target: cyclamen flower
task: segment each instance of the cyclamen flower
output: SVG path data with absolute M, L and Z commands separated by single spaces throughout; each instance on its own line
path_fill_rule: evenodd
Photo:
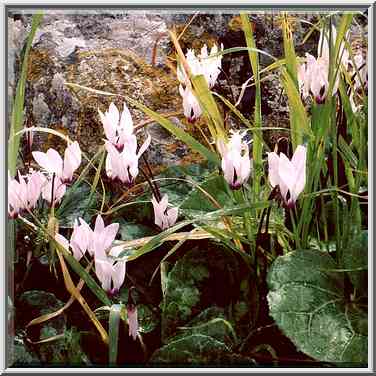
M 135 341 L 137 338 L 139 330 L 138 319 L 138 315 L 137 308 L 135 305 L 131 304 L 127 304 L 127 317 L 129 329 L 129 336 L 131 336 Z
M 94 256 L 95 266 L 95 272 L 102 286 L 105 291 L 112 294 L 118 291 L 123 283 L 125 278 L 126 265 L 124 261 L 115 261 L 114 258 L 118 257 L 121 251 L 121 247 L 114 247 L 110 249 L 118 231 L 119 224 L 115 223 L 105 227 L 102 217 L 99 214 L 96 219 L 94 230 L 91 230 L 90 226 L 81 218 L 79 218 L 80 225 L 76 220 L 73 231 L 69 242 L 64 236 L 57 234 L 55 237 L 56 241 L 67 249 L 71 248 L 73 252 L 73 256 L 79 261 L 87 250 L 91 256 Z
M 18 180 L 11 178 L 8 171 L 8 213 L 10 218 L 16 218 L 21 211 L 26 210 L 30 210 L 34 208 L 40 196 L 42 188 L 46 180 L 43 174 L 39 172 L 33 171 L 23 177 L 18 171 Z
M 92 240 L 92 231 L 87 223 L 81 218 L 79 218 L 80 225 L 76 219 L 74 223 L 73 231 L 69 242 L 63 235 L 57 234 L 55 237 L 56 240 L 67 249 L 68 249 L 70 246 L 73 252 L 73 255 L 78 262 L 87 251 Z
M 242 140 L 246 132 L 242 133 L 238 132 L 233 132 L 228 143 L 225 143 L 221 138 L 217 142 L 217 148 L 222 157 L 222 168 L 225 180 L 228 182 L 232 189 L 239 189 L 249 178 L 252 166 L 252 163 L 249 157 L 249 148 L 247 143 Z
M 153 196 L 151 201 L 153 205 L 154 211 L 155 220 L 155 224 L 163 230 L 164 230 L 172 226 L 176 223 L 178 216 L 178 208 L 172 208 L 168 209 L 168 197 L 166 193 L 162 198 L 160 202 Z
M 278 185 L 286 207 L 294 207 L 299 194 L 304 190 L 306 179 L 306 156 L 307 150 L 305 146 L 299 145 L 296 149 L 292 158 L 291 162 L 284 153 L 278 154 L 274 152 L 268 153 L 269 181 L 273 188 Z
M 316 59 L 310 54 L 306 53 L 306 63 L 301 65 L 298 69 L 298 77 L 300 92 L 302 93 L 303 99 L 306 99 L 311 93 L 314 97 L 316 102 L 320 104 L 324 102 L 328 93 L 329 85 L 328 77 L 329 73 L 329 62 L 326 58 L 322 57 Z M 337 91 L 338 87 L 338 79 L 333 90 L 333 95 Z
M 186 54 L 186 60 L 189 67 L 190 71 L 193 76 L 200 75 L 204 75 L 205 78 L 210 89 L 214 86 L 221 70 L 221 65 L 222 55 L 215 56 L 218 52 L 217 44 L 213 46 L 208 55 L 208 49 L 206 44 L 202 47 L 200 55 L 196 56 L 193 50 L 189 49 Z M 181 65 L 178 65 L 177 72 L 177 76 L 179 81 L 182 85 L 179 86 L 179 92 L 183 99 L 183 104 L 184 114 L 190 123 L 194 123 L 201 115 L 202 111 L 199 103 L 193 93 L 191 88 L 191 84 L 187 73 Z M 223 45 L 221 45 L 221 50 L 223 50 Z
M 218 52 L 218 48 L 215 44 L 211 49 L 208 55 L 208 49 L 206 44 L 202 47 L 200 55 L 196 56 L 193 50 L 189 49 L 186 54 L 186 60 L 189 66 L 192 75 L 204 75 L 208 84 L 209 88 L 213 87 L 220 73 L 222 56 L 223 55 L 215 56 Z M 186 73 L 183 68 L 179 64 L 177 71 L 177 76 L 179 81 L 186 86 L 190 85 L 189 84 L 189 79 Z M 223 50 L 223 44 L 221 44 L 221 50 Z
M 329 86 L 329 73 L 330 51 L 328 37 L 324 32 L 323 28 L 320 33 L 320 37 L 318 45 L 317 58 L 306 52 L 306 62 L 302 64 L 298 67 L 298 78 L 299 88 L 303 98 L 306 99 L 311 93 L 318 104 L 324 103 L 324 102 L 328 94 Z M 343 42 L 341 43 L 339 55 L 341 58 L 341 63 L 346 69 L 349 61 L 349 54 Z M 333 86 L 333 90 L 331 95 L 335 95 L 338 90 L 339 84 L 339 72 L 337 72 L 337 76 Z M 336 30 L 334 26 L 332 28 L 332 37 L 333 49 L 336 39 Z
M 109 111 L 104 114 L 99 110 L 98 110 L 107 140 L 117 147 L 121 151 L 127 141 L 127 138 L 133 136 L 133 121 L 129 109 L 124 102 L 123 109 L 121 116 L 118 109 L 112 102 L 109 107 Z
M 94 252 L 95 267 L 95 271 L 98 278 L 101 283 L 103 289 L 109 293 L 113 293 L 119 290 L 125 278 L 125 262 L 118 261 L 114 266 L 114 260 L 108 256 L 107 251 L 115 239 L 120 224 L 115 223 L 105 227 L 102 217 L 99 214 L 96 219 L 94 230 L 91 237 L 91 241 L 89 245 L 89 252 Z M 111 254 L 112 256 L 117 257 L 121 251 L 119 249 L 115 254 Z M 113 288 L 111 288 L 111 280 L 113 284 Z
M 64 161 L 56 150 L 52 148 L 48 149 L 46 153 L 36 151 L 32 153 L 35 160 L 38 164 L 50 174 L 54 174 L 64 183 L 72 181 L 74 171 L 77 170 L 81 163 L 81 151 L 77 140 L 68 146 L 65 151 L 64 156 Z
M 193 123 L 201 116 L 202 112 L 200 105 L 196 98 L 189 87 L 188 86 L 184 89 L 182 85 L 179 85 L 179 92 L 183 99 L 183 104 L 184 114 L 190 123 Z
M 125 277 L 126 269 L 126 265 L 125 261 L 116 261 L 112 258 L 118 257 L 122 249 L 118 247 L 114 247 L 109 251 L 109 256 L 105 255 L 105 257 L 95 256 L 95 268 L 96 274 L 101 283 L 103 289 L 107 292 L 112 295 L 118 293 L 124 281 Z
M 112 143 L 106 141 L 105 146 L 108 153 L 106 161 L 106 171 L 108 177 L 114 180 L 118 178 L 122 183 L 133 184 L 133 183 L 139 172 L 138 165 L 138 160 L 150 145 L 151 139 L 150 134 L 137 152 L 137 140 L 135 135 L 128 136 L 127 145 L 121 153 Z
M 58 176 L 54 175 L 52 176 L 47 177 L 49 178 L 45 178 L 45 182 L 42 188 L 42 198 L 48 202 L 49 204 L 53 203 L 54 206 L 58 204 L 60 202 L 66 191 L 66 186 L 63 182 Z

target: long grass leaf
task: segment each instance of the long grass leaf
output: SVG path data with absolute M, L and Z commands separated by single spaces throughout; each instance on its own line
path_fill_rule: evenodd
M 91 276 L 81 265 L 68 251 L 61 247 L 60 248 L 65 259 L 80 278 L 84 280 L 87 285 L 90 289 L 97 297 L 102 303 L 108 306 L 111 306 L 111 302 L 104 291 L 99 286 Z
M 119 328 L 120 319 L 121 311 L 123 307 L 121 304 L 115 304 L 111 306 L 109 317 L 109 365 L 116 365 L 117 361 L 118 350 Z
M 191 79 L 194 89 L 194 91 L 206 118 L 211 129 L 214 125 L 214 130 L 210 130 L 212 135 L 213 139 L 222 138 L 226 137 L 224 128 L 224 124 L 223 119 L 205 78 L 203 75 L 192 76 Z
M 17 159 L 20 142 L 20 135 L 13 136 L 22 129 L 23 125 L 24 101 L 27 75 L 28 59 L 34 37 L 37 29 L 43 16 L 40 12 L 33 15 L 30 33 L 29 34 L 23 59 L 20 77 L 17 85 L 15 98 L 12 111 L 11 118 L 10 134 L 9 136 L 10 140 L 8 147 L 8 168 L 11 176 L 14 176 L 16 172 Z
M 262 127 L 261 106 L 261 92 L 259 72 L 259 64 L 258 53 L 250 49 L 248 52 L 253 74 L 255 78 L 256 87 L 254 110 L 254 127 L 257 129 Z M 262 135 L 260 132 L 257 137 L 253 139 L 253 162 L 254 172 L 253 185 L 254 199 L 257 200 L 259 196 L 262 170 L 262 146 L 263 144 L 260 140 L 262 139 Z M 247 47 L 251 49 L 256 49 L 256 45 L 248 15 L 242 11 L 240 14 L 242 22 L 242 26 L 246 41 Z

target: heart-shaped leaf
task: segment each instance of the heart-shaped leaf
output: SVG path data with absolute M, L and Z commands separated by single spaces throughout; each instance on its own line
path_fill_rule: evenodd
M 346 302 L 344 295 L 344 273 L 340 271 L 335 261 L 329 254 L 315 250 L 298 250 L 277 258 L 272 266 L 268 276 L 268 283 L 270 290 L 268 297 L 270 313 L 280 328 L 291 340 L 299 350 L 318 360 L 360 366 L 367 365 L 367 331 L 364 327 L 367 322 L 367 313 L 358 307 L 352 302 Z

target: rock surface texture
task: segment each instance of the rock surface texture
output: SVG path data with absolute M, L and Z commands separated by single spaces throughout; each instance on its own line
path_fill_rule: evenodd
M 173 27 L 179 32 L 189 23 L 180 41 L 183 49 L 191 48 L 200 49 L 203 44 L 222 43 L 225 48 L 246 46 L 239 17 L 235 14 L 216 12 L 195 14 L 191 12 L 179 13 L 167 10 L 117 10 L 105 11 L 77 10 L 71 11 L 47 10 L 35 37 L 29 59 L 25 104 L 25 120 L 28 125 L 56 129 L 78 140 L 85 151 L 91 155 L 97 148 L 98 142 L 103 136 L 102 126 L 99 120 L 98 109 L 105 111 L 111 101 L 122 107 L 123 98 L 111 97 L 65 87 L 64 82 L 70 82 L 95 89 L 122 95 L 128 95 L 160 113 L 171 114 L 174 123 L 186 128 L 175 72 L 169 68 L 174 55 L 167 31 Z M 135 124 L 146 124 L 142 128 L 154 136 L 148 159 L 155 166 L 174 164 L 190 156 L 185 146 L 175 140 L 157 124 L 148 122 L 148 118 L 141 112 L 131 107 Z M 8 46 L 9 110 L 11 105 L 19 72 L 21 54 L 31 22 L 31 15 L 25 12 L 8 14 Z M 232 101 L 238 98 L 242 84 L 252 75 L 247 52 L 224 55 L 222 63 L 223 71 L 214 89 Z M 265 126 L 288 126 L 288 109 L 277 72 L 267 76 L 262 86 L 262 102 L 263 122 Z M 282 56 L 283 44 L 279 13 L 275 12 L 258 12 L 251 16 L 258 48 L 278 58 Z M 316 38 L 311 38 L 303 44 L 303 40 L 311 25 L 297 21 L 291 14 L 297 53 L 301 56 L 306 52 L 315 53 Z M 238 108 L 248 117 L 252 116 L 254 94 L 251 88 L 245 94 Z M 56 139 L 39 133 L 35 138 L 37 146 L 46 149 L 55 143 Z M 261 66 L 269 65 L 272 60 L 265 55 L 260 55 Z M 316 21 L 316 15 L 300 15 L 310 22 Z M 231 126 L 236 125 L 236 119 L 228 118 Z M 363 33 L 357 29 L 353 34 Z

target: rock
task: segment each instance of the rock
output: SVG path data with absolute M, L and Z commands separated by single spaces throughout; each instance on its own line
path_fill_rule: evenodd
M 90 157 L 97 151 L 98 143 L 104 137 L 103 128 L 98 115 L 98 109 L 106 111 L 112 100 L 121 108 L 124 99 L 93 94 L 83 90 L 76 90 L 66 87 L 64 83 L 69 82 L 118 94 L 128 95 L 160 113 L 175 113 L 181 111 L 181 101 L 178 91 L 178 83 L 174 73 L 162 66 L 166 59 L 169 42 L 166 23 L 160 15 L 147 12 L 128 13 L 120 11 L 105 12 L 87 12 L 91 15 L 76 12 L 68 13 L 51 10 L 46 12 L 33 42 L 33 48 L 30 53 L 25 102 L 26 107 L 25 120 L 29 126 L 48 127 L 59 131 L 80 142 L 82 149 Z M 46 150 L 51 146 L 62 152 L 64 147 L 56 136 L 39 133 L 34 136 L 34 149 Z M 178 159 L 170 154 L 164 158 L 164 150 L 157 144 L 159 140 L 154 140 L 154 149 L 159 156 L 157 163 L 175 163 Z M 30 15 L 23 13 L 18 21 L 9 20 L 17 29 L 29 27 L 31 20 Z M 148 119 L 141 111 L 131 108 L 134 124 L 141 123 Z M 150 160 L 153 165 L 154 156 Z M 143 137 L 141 133 L 140 143 Z
M 12 18 L 8 18 L 8 81 L 8 112 L 10 116 L 13 100 L 15 94 L 16 86 L 16 79 L 18 78 L 19 60 L 21 51 L 23 47 L 24 42 L 27 36 L 26 29 L 21 20 L 15 20 Z

